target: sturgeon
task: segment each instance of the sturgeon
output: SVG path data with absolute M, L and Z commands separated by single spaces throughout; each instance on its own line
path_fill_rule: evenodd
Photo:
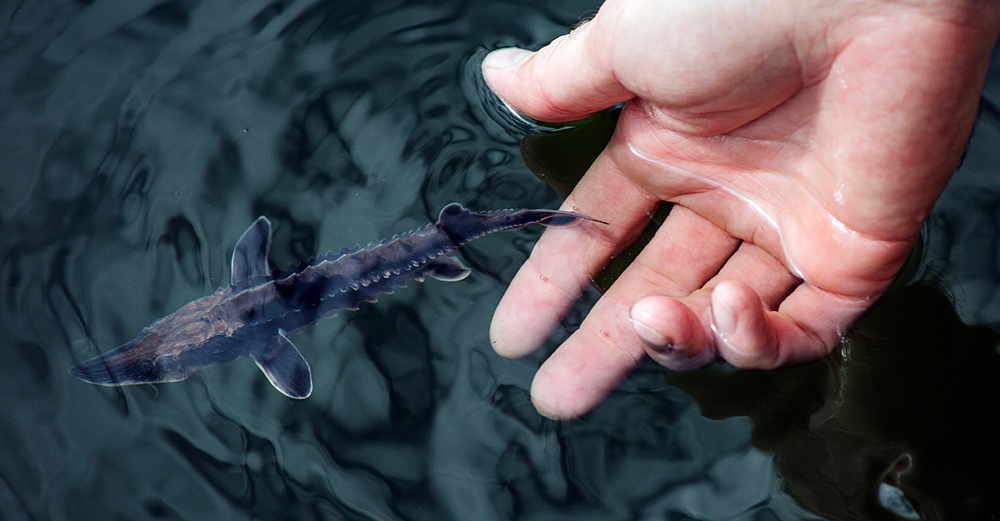
M 303 399 L 311 395 L 313 386 L 310 366 L 287 336 L 341 310 L 356 310 L 362 302 L 375 302 L 379 295 L 414 280 L 422 282 L 426 276 L 445 281 L 460 281 L 471 272 L 459 259 L 447 255 L 470 241 L 492 233 L 521 228 L 531 224 L 567 226 L 582 220 L 599 221 L 575 212 L 523 209 L 471 212 L 456 202 L 443 207 L 437 222 L 384 241 L 324 255 L 282 272 L 272 272 L 268 263 L 271 246 L 271 222 L 261 215 L 242 235 L 233 251 L 231 284 L 188 304 L 143 329 L 134 339 L 112 350 L 71 367 L 71 375 L 96 385 L 113 386 L 181 381 L 187 378 L 193 371 L 244 357 L 252 358 L 277 390 L 290 398 Z

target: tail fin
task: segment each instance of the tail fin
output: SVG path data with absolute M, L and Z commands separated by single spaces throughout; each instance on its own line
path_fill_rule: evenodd
M 536 209 L 513 209 L 482 212 L 471 212 L 458 203 L 451 203 L 442 210 L 436 225 L 447 232 L 458 245 L 462 244 L 491 233 L 516 229 L 532 224 L 559 227 L 568 226 L 584 220 L 607 224 L 601 221 L 576 212 Z

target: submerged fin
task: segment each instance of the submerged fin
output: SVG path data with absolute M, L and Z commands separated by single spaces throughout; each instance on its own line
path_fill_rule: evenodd
M 70 368 L 69 374 L 87 382 L 103 386 L 118 386 L 150 383 L 173 382 L 186 379 L 190 373 L 198 368 L 178 362 L 178 355 L 167 349 L 158 349 L 160 345 L 151 345 L 143 343 L 144 335 L 135 338 L 113 350 L 81 362 Z
M 232 285 L 238 285 L 256 277 L 269 276 L 270 272 L 268 261 L 271 245 L 271 223 L 266 217 L 261 216 L 244 232 L 237 243 L 232 256 Z
M 286 338 L 280 330 L 279 334 L 272 338 L 260 352 L 251 355 L 274 387 L 283 394 L 291 398 L 302 399 L 310 397 L 313 387 L 310 366 L 291 341 Z
M 115 386 L 127 384 L 130 380 L 128 373 L 112 365 L 104 355 L 99 355 L 76 364 L 69 369 L 69 373 L 75 377 L 90 383 L 105 386 Z
M 555 210 L 529 209 L 513 209 L 482 212 L 471 212 L 458 203 L 451 203 L 441 210 L 436 226 L 448 234 L 457 247 L 490 233 L 521 228 L 531 224 L 538 224 L 555 227 L 568 226 L 581 221 L 590 221 L 607 224 L 602 221 L 574 212 Z
M 550 227 L 560 227 L 572 225 L 583 219 L 599 222 L 606 224 L 602 221 L 598 221 L 589 217 L 583 216 L 580 214 L 569 212 L 553 212 L 550 216 L 541 218 L 536 222 L 539 224 Z
M 464 279 L 471 273 L 471 269 L 467 267 L 458 259 L 454 257 L 442 257 L 427 263 L 425 275 L 443 281 L 459 281 Z

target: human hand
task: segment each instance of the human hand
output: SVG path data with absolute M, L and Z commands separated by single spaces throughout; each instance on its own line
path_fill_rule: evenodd
M 594 19 L 537 52 L 497 50 L 485 59 L 482 72 L 492 91 L 524 115 L 543 121 L 570 121 L 627 100 L 613 138 L 564 205 L 611 224 L 545 232 L 500 302 L 491 329 L 492 345 L 503 356 L 522 356 L 541 347 L 595 274 L 637 237 L 661 200 L 677 203 L 656 235 L 591 311 L 579 329 L 541 366 L 532 386 L 532 399 L 542 415 L 565 419 L 585 414 L 612 393 L 648 356 L 671 369 L 696 369 L 721 358 L 742 368 L 770 368 L 822 358 L 893 280 L 962 153 L 974 119 L 990 53 L 1000 28 L 1000 10 L 983 0 L 889 2 L 875 1 L 728 0 L 724 1 L 609 0 Z

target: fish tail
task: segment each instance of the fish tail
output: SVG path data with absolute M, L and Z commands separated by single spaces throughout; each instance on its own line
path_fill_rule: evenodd
M 582 221 L 590 221 L 605 224 L 607 223 L 576 212 L 540 209 L 515 209 L 480 212 L 471 212 L 458 203 L 451 203 L 442 210 L 436 225 L 447 232 L 458 245 L 462 244 L 491 233 L 522 228 L 531 224 L 538 224 L 555 227 L 569 226 Z

